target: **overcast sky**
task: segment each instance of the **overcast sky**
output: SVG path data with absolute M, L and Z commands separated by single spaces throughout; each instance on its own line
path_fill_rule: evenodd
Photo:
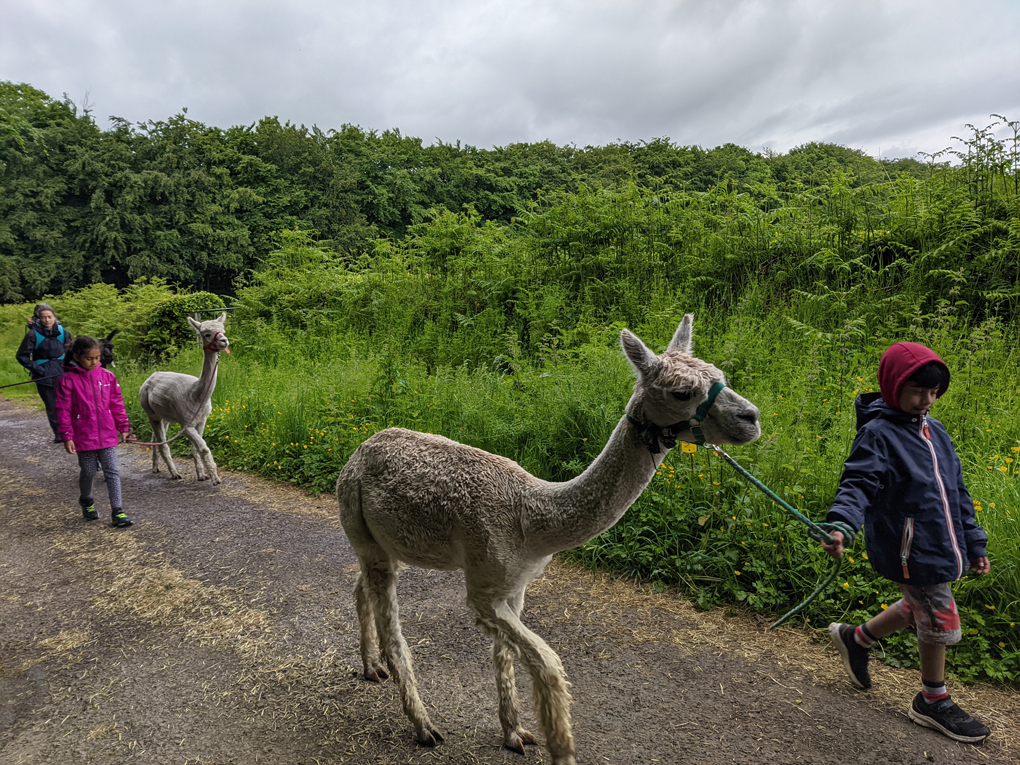
M 984 128 L 993 112 L 1020 121 L 1020 0 L 588 0 L 538 1 L 451 0 L 0 0 L 0 80 L 26 82 L 54 96 L 88 103 L 101 127 L 112 114 L 136 122 L 166 119 L 186 107 L 191 118 L 220 127 L 252 123 L 265 116 L 328 130 L 349 123 L 376 130 L 394 128 L 430 143 L 459 141 L 483 148 L 544 140 L 580 146 L 668 137 L 678 144 L 711 147 L 731 141 L 754 150 L 784 151 L 807 141 L 831 141 L 889 158 L 945 149 L 969 122 Z

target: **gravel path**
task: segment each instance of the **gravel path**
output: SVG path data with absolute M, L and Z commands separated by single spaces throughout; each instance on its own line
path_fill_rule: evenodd
M 137 446 L 120 447 L 126 511 L 137 521 L 130 529 L 112 530 L 102 482 L 94 493 L 104 521 L 85 524 L 76 506 L 76 460 L 50 441 L 43 414 L 21 403 L 0 399 L 0 764 L 45 763 L 307 764 L 318 763 L 548 763 L 544 749 L 532 746 L 523 757 L 502 749 L 489 647 L 464 603 L 460 574 L 407 569 L 400 582 L 402 617 L 425 703 L 447 741 L 434 750 L 418 747 L 391 683 L 376 686 L 359 680 L 356 619 L 350 594 L 358 566 L 336 518 L 335 497 L 309 497 L 296 489 L 225 471 L 221 487 L 196 482 L 190 461 L 179 459 L 183 482 L 149 473 L 149 452 Z M 555 563 L 530 589 L 523 619 L 559 653 L 572 683 L 574 728 L 579 763 L 1019 763 L 1020 749 L 1012 732 L 1020 718 L 1020 694 L 998 688 L 962 688 L 956 695 L 992 724 L 993 738 L 980 748 L 957 744 L 909 722 L 904 712 L 919 682 L 916 672 L 875 667 L 876 690 L 856 693 L 844 678 L 834 653 L 798 629 L 769 633 L 753 618 L 697 612 L 678 597 Z M 517 670 L 526 723 L 537 734 L 525 671 Z

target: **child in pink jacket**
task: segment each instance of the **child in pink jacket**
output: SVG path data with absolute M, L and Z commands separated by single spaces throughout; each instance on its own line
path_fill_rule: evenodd
M 122 443 L 131 430 L 118 381 L 113 373 L 101 367 L 101 343 L 89 336 L 78 336 L 74 341 L 70 352 L 73 360 L 65 366 L 65 373 L 56 380 L 56 407 L 59 435 L 68 454 L 77 454 L 80 469 L 79 482 L 80 494 L 79 503 L 85 520 L 96 520 L 99 516 L 90 493 L 98 466 L 102 465 L 107 484 L 112 513 L 112 526 L 117 527 L 131 526 L 132 521 L 121 509 L 121 487 L 116 451 L 117 444 Z

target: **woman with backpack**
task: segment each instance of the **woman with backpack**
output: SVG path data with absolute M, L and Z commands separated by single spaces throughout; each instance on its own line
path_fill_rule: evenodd
M 54 443 L 60 443 L 63 439 L 59 436 L 57 417 L 55 406 L 56 400 L 55 383 L 63 373 L 65 350 L 74 339 L 63 327 L 57 318 L 52 307 L 44 302 L 36 306 L 33 319 L 29 320 L 27 333 L 16 354 L 17 361 L 26 368 L 36 384 L 40 397 L 44 403 L 49 423 L 54 435 Z

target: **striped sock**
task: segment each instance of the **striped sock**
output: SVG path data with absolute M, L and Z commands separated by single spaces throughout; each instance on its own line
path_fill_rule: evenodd
M 934 681 L 922 680 L 923 685 L 922 694 L 925 702 L 931 704 L 949 697 L 944 681 Z
M 870 649 L 877 640 L 867 629 L 866 624 L 861 624 L 855 628 L 854 638 L 856 643 L 863 648 Z

